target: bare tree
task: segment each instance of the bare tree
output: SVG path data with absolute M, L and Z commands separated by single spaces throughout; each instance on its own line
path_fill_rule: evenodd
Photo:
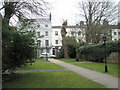
M 108 26 L 110 25 L 106 26 L 104 24 L 104 22 L 102 26 L 102 23 L 104 20 L 105 20 L 109 22 L 113 22 L 116 18 L 117 17 L 116 15 L 118 14 L 117 9 L 119 7 L 112 2 L 99 2 L 93 1 L 95 2 L 79 2 L 79 7 L 82 11 L 82 13 L 80 14 L 85 20 L 85 24 L 86 24 L 85 28 L 86 40 L 87 43 L 99 43 L 100 37 L 101 32 L 104 30 L 105 30 L 103 26 L 105 26 L 105 27 L 106 28 L 110 27 Z M 108 30 L 110 29 L 107 29 Z
M 15 15 L 20 19 L 18 20 L 22 19 L 31 18 L 30 14 L 31 15 L 34 15 L 34 17 L 39 17 L 37 16 L 41 17 L 39 16 L 45 16 L 46 15 L 46 11 L 48 8 L 48 2 L 46 2 L 43 0 L 37 0 L 39 1 L 31 0 L 18 0 L 20 1 L 12 0 L 14 1 L 10 2 L 11 1 L 5 2 L 5 0 L 2 8 L 0 8 L 0 10 L 4 9 L 5 10 L 5 14 L 4 17 L 9 19 L 8 22 L 9 23 L 10 18 L 14 15 Z

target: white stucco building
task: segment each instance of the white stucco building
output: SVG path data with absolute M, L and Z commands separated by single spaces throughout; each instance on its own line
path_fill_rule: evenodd
M 113 41 L 118 40 L 120 40 L 120 29 L 112 29 L 112 39 Z
M 56 48 L 60 49 L 62 45 L 62 43 L 61 30 L 62 26 L 52 26 L 51 19 L 52 18 L 43 18 L 39 19 L 35 19 L 31 20 L 33 21 L 31 25 L 31 27 L 33 27 L 35 29 L 36 37 L 35 41 L 38 45 L 38 49 L 37 54 L 38 54 L 37 56 L 41 57 L 41 54 L 44 53 L 49 53 L 51 55 L 56 55 L 56 50 L 57 50 Z M 81 42 L 81 41 L 85 42 L 86 37 L 85 36 L 85 31 L 84 29 L 80 29 L 79 26 L 80 25 L 76 25 L 72 26 L 67 26 L 66 30 L 67 32 L 66 36 L 74 36 L 76 38 L 77 42 Z M 112 32 L 112 40 L 120 40 L 120 29 L 113 29 Z
M 52 26 L 52 24 L 50 20 L 48 19 L 43 20 L 37 19 L 39 20 L 35 20 L 37 21 L 37 25 L 36 34 L 37 38 L 36 42 L 39 43 L 40 47 L 40 55 L 43 53 L 49 53 L 51 55 L 56 55 L 56 46 L 59 50 L 61 48 L 62 44 L 61 29 L 62 26 Z M 76 26 L 69 26 L 66 28 L 67 34 L 66 36 L 74 36 L 78 42 L 81 41 L 85 41 L 85 34 L 84 30 L 79 30 L 81 29 Z
M 67 26 L 66 30 L 67 32 L 66 36 L 71 36 L 75 37 L 78 42 L 80 41 L 84 41 L 85 43 L 85 30 L 84 29 L 82 30 L 77 26 Z M 54 43 L 55 39 L 58 39 L 58 43 L 57 46 L 62 46 L 62 42 L 61 31 L 61 27 L 63 26 L 52 26 L 52 32 L 54 32 L 52 36 L 53 36 L 52 38 Z M 55 31 L 57 33 L 58 31 L 58 35 L 54 36 L 54 35 Z

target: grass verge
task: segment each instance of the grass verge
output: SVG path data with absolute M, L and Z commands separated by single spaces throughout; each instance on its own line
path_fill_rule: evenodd
M 29 65 L 29 64 L 18 69 L 16 70 L 43 70 L 56 69 L 63 69 L 65 67 L 62 67 L 53 63 L 43 63 L 39 64 L 35 64 Z
M 69 71 L 53 71 L 51 72 L 44 72 L 30 73 L 26 73 L 18 74 L 16 79 L 9 82 L 7 82 L 3 83 L 3 88 L 104 88 L 106 87 L 102 85 L 94 82 L 79 75 L 73 72 Z
M 78 62 L 74 60 L 76 59 L 58 59 L 65 62 L 74 64 L 75 65 L 83 67 L 89 69 L 94 70 L 100 72 L 104 72 L 105 70 L 104 71 L 105 68 L 104 63 L 97 63 L 85 61 Z M 120 77 L 120 74 L 118 72 L 118 64 L 114 63 L 108 63 L 108 71 L 109 72 L 105 73 L 113 76 Z
M 40 59 L 32 59 L 36 62 L 34 63 L 46 62 L 50 62 L 48 61 L 43 58 Z
M 32 59 L 34 60 L 36 64 L 28 64 L 25 66 L 20 67 L 22 68 L 17 69 L 18 71 L 21 70 L 43 70 L 56 69 L 64 69 L 64 67 L 58 65 L 53 63 L 48 63 L 50 62 L 43 59 Z
M 72 63 L 77 61 L 74 59 L 58 59 L 61 61 L 67 62 L 68 63 Z
M 86 68 L 100 72 L 104 72 L 105 70 L 105 68 L 104 63 L 95 63 L 85 62 L 83 63 L 74 63 L 74 65 L 80 66 Z M 120 75 L 118 73 L 118 64 L 110 63 L 108 63 L 107 67 L 108 65 L 108 72 L 105 73 L 111 75 L 113 76 L 120 77 Z

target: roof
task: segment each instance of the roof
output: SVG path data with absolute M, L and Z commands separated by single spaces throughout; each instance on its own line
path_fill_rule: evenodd
M 120 25 L 110 25 L 109 27 L 113 29 L 120 29 Z M 78 28 L 80 27 L 75 25 L 73 26 L 68 26 L 65 28 Z M 61 28 L 63 26 L 52 26 L 53 30 L 55 28 Z
M 49 18 L 39 18 L 41 19 L 35 19 L 39 22 L 51 22 Z
M 65 28 L 80 28 L 77 26 L 68 26 Z M 63 26 L 52 26 L 52 28 L 61 28 Z
M 23 20 L 28 21 L 37 22 L 35 21 L 42 22 L 52 22 L 48 19 L 50 18 L 37 18 L 33 19 L 25 19 Z

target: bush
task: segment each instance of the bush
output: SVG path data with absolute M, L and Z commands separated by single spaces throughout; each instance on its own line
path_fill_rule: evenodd
M 76 48 L 72 45 L 68 45 L 68 53 L 70 57 L 71 58 L 75 58 L 76 56 Z
M 68 50 L 68 54 L 70 58 L 75 58 L 76 56 L 76 48 L 72 45 L 67 45 Z M 60 58 L 64 58 L 64 50 L 62 46 L 59 52 L 59 54 Z
M 71 43 L 69 43 L 67 44 L 68 52 L 70 58 L 76 58 L 76 53 L 77 55 L 76 49 L 77 51 L 78 46 L 82 46 L 87 44 L 84 42 L 77 43 L 73 37 L 69 37 L 71 41 L 68 42 L 71 42 Z M 64 51 L 63 46 L 62 46 L 59 52 L 59 54 L 60 58 L 64 58 Z M 72 43 L 72 41 L 73 41 L 75 42 Z M 72 39 L 73 39 L 73 40 L 72 40 Z
M 77 51 L 79 60 L 80 59 L 83 59 L 91 61 L 99 62 L 103 62 L 103 61 L 105 57 L 105 56 L 109 56 L 112 52 L 118 52 L 119 49 L 120 51 L 118 44 L 119 46 L 120 41 L 111 41 L 107 43 L 105 44 L 107 45 L 102 44 L 94 45 L 81 46 Z
M 32 58 L 34 57 L 34 40 L 32 36 L 33 35 L 29 33 L 23 34 L 25 33 L 19 33 L 16 29 L 16 28 L 9 26 L 6 24 L 6 19 L 3 19 L 2 37 L 2 74 L 7 74 L 5 73 L 9 74 L 13 73 L 13 71 L 21 66 L 26 64 L 26 62 L 32 62 Z
M 64 50 L 62 46 L 59 52 L 59 56 L 60 58 L 64 58 Z

